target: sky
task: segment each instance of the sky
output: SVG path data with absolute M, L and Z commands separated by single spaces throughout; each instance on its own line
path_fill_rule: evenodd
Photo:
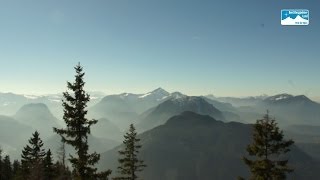
M 74 81 L 74 66 L 79 62 L 84 66 L 86 86 L 87 90 L 104 92 L 110 94 L 126 92 L 143 93 L 161 87 L 171 92 L 178 91 L 191 95 L 201 95 L 212 94 L 218 96 L 255 96 L 263 94 L 273 95 L 279 93 L 302 94 L 312 97 L 320 97 L 320 35 L 320 0 L 314 0 L 202 0 L 49 0 L 0 0 L 0 92 L 10 92 L 28 94 L 41 94 L 58 93 L 66 90 L 66 81 Z M 310 24 L 306 26 L 281 26 L 281 9 L 308 9 L 310 13 Z

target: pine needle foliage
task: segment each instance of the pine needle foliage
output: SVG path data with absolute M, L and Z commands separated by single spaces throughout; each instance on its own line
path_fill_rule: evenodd
M 288 166 L 288 159 L 284 159 L 284 155 L 290 151 L 290 146 L 295 142 L 292 140 L 284 140 L 283 132 L 278 126 L 274 118 L 269 117 L 269 112 L 261 119 L 256 121 L 256 122 L 253 126 L 254 129 L 253 134 L 253 143 L 247 146 L 247 151 L 250 156 L 255 156 L 252 160 L 243 156 L 243 159 L 246 165 L 249 166 L 251 173 L 250 179 L 255 180 L 281 180 L 286 179 L 286 174 L 291 172 L 294 170 Z
M 67 88 L 72 92 L 70 93 L 67 91 L 63 93 L 64 101 L 63 99 L 64 114 L 63 118 L 66 124 L 66 128 L 62 129 L 54 128 L 54 131 L 61 136 L 63 142 L 70 145 L 74 148 L 76 152 L 76 156 L 70 155 L 69 159 L 73 167 L 74 179 L 85 180 L 106 179 L 111 172 L 110 170 L 105 172 L 97 173 L 97 168 L 93 167 L 100 160 L 100 155 L 95 152 L 89 154 L 88 137 L 90 133 L 90 127 L 98 122 L 95 119 L 90 120 L 86 118 L 87 112 L 87 104 L 90 100 L 90 96 L 86 92 L 84 89 L 85 82 L 84 81 L 84 76 L 83 67 L 79 64 L 74 67 L 76 73 L 74 83 L 67 82 Z

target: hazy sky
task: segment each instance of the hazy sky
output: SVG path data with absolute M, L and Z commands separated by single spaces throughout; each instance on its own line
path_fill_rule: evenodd
M 108 93 L 133 92 L 135 93 L 146 92 L 159 87 L 172 91 L 180 91 L 189 95 L 212 94 L 219 96 L 241 96 L 267 94 L 271 95 L 285 92 L 293 94 L 305 94 L 309 96 L 320 96 L 320 0 L 314 0 L 167 0 L 31 0 L 0 0 L 0 91 L 32 94 L 61 92 L 65 90 L 66 80 L 73 80 L 74 71 L 73 67 L 79 61 L 84 65 L 86 73 L 87 89 L 101 91 Z M 285 27 L 280 25 L 280 9 L 301 8 L 310 10 L 310 25 L 302 27 Z

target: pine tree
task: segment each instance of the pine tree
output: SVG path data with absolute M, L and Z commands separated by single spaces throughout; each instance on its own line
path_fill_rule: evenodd
M 70 145 L 75 149 L 77 157 L 71 156 L 70 154 L 70 161 L 74 169 L 76 179 L 87 180 L 95 179 L 99 178 L 106 179 L 111 172 L 110 170 L 101 173 L 97 173 L 97 169 L 92 166 L 97 163 L 100 159 L 100 155 L 95 152 L 91 154 L 88 153 L 89 146 L 88 145 L 88 136 L 90 133 L 90 127 L 98 122 L 95 120 L 90 120 L 86 118 L 87 110 L 86 111 L 87 104 L 90 100 L 90 96 L 85 92 L 84 87 L 85 83 L 83 79 L 85 74 L 82 67 L 79 63 L 75 68 L 76 74 L 74 83 L 67 82 L 67 88 L 73 92 L 71 94 L 67 91 L 63 93 L 64 98 L 63 103 L 64 110 L 64 114 L 63 118 L 66 124 L 66 129 L 60 129 L 54 128 L 54 131 L 62 137 L 62 141 Z
M 19 161 L 18 160 L 14 160 L 13 165 L 13 179 L 15 180 L 22 179 L 20 178 L 21 176 L 21 165 Z
M 10 157 L 7 155 L 6 155 L 3 161 L 2 170 L 2 178 L 5 180 L 11 180 L 13 176 L 12 166 L 11 164 Z
M 53 166 L 52 154 L 50 148 L 47 152 L 43 162 L 44 174 L 44 180 L 50 180 L 54 179 L 55 174 Z
M 44 158 L 46 154 L 44 149 L 41 147 L 43 147 L 43 143 L 39 136 L 39 134 L 36 130 L 32 135 L 34 136 L 29 139 L 29 145 L 26 145 L 23 150 L 21 155 L 22 159 L 21 161 L 22 165 L 22 175 L 24 179 L 27 179 L 38 180 L 42 179 L 43 172 L 42 163 Z
M 120 150 L 119 152 L 120 156 L 123 156 L 118 160 L 120 164 L 118 168 L 118 170 L 121 175 L 112 179 L 116 180 L 137 180 L 138 178 L 137 173 L 142 171 L 145 166 L 144 161 L 138 159 L 138 156 L 139 150 L 142 146 L 137 143 L 141 140 L 137 138 L 137 134 L 134 126 L 131 124 L 128 132 L 124 135 L 124 139 L 123 143 L 125 147 L 124 146 L 124 150 Z
M 247 146 L 247 151 L 250 156 L 256 156 L 253 160 L 243 157 L 245 164 L 249 166 L 251 173 L 251 179 L 258 180 L 279 180 L 286 179 L 286 173 L 290 173 L 294 170 L 287 166 L 288 160 L 280 156 L 283 155 L 290 151 L 289 147 L 295 142 L 291 140 L 283 140 L 284 135 L 282 130 L 280 130 L 275 121 L 275 119 L 270 117 L 269 112 L 262 118 L 264 119 L 257 120 L 256 124 L 254 124 L 253 139 L 253 143 Z
M 54 165 L 54 171 L 56 175 L 55 180 L 70 180 L 72 179 L 71 174 L 71 173 L 68 167 L 64 166 L 60 161 L 57 161 Z

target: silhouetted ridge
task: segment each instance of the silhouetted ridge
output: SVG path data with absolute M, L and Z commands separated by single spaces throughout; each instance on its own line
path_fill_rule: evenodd
M 151 109 L 148 113 L 139 123 L 137 127 L 139 131 L 143 131 L 151 129 L 155 127 L 163 124 L 167 122 L 167 120 L 176 115 L 180 115 L 182 113 L 186 111 L 190 111 L 196 113 L 204 115 L 208 115 L 218 120 L 225 120 L 225 119 L 221 111 L 216 108 L 201 97 L 191 96 L 178 96 L 169 99 L 160 104 L 156 107 Z
M 312 103 L 313 101 L 309 99 L 309 98 L 304 95 L 299 95 L 295 96 L 288 94 L 277 94 L 279 95 L 271 96 L 269 97 L 264 100 L 265 102 L 270 103 L 276 103 L 274 104 L 282 103 L 286 103 L 303 102 L 308 102 Z
M 252 125 L 232 122 L 225 123 L 217 120 L 208 115 L 201 115 L 194 112 L 185 111 L 177 115 L 173 116 L 164 124 L 147 131 L 139 135 L 140 141 L 142 145 L 140 157 L 149 165 L 141 175 L 144 179 L 161 180 L 213 180 L 211 179 L 220 180 L 237 179 L 238 176 L 249 177 L 249 170 L 242 161 L 242 157 L 246 154 L 246 146 L 251 143 L 252 135 Z M 319 177 L 315 169 L 318 169 L 318 164 L 309 156 L 294 146 L 289 154 L 289 164 L 295 168 L 295 174 L 287 179 L 315 179 Z M 121 145 L 101 155 L 101 168 L 108 167 L 116 171 L 118 151 Z
M 195 125 L 200 125 L 216 123 L 223 123 L 220 121 L 218 121 L 208 115 L 201 115 L 191 111 L 186 111 L 178 115 L 174 116 L 169 119 L 165 124 L 170 126 L 173 125 L 190 126 Z
M 171 94 L 162 88 L 160 87 L 156 89 L 149 93 L 156 94 L 161 94 L 165 95 L 169 95 Z
M 212 105 L 207 102 L 207 101 L 200 97 L 190 96 L 182 96 L 184 97 L 174 98 L 170 99 L 158 105 L 154 112 L 179 112 L 179 114 L 182 112 L 186 111 L 190 111 L 195 112 L 201 114 L 208 114 L 215 113 L 217 118 L 223 119 L 222 113 L 216 108 Z

